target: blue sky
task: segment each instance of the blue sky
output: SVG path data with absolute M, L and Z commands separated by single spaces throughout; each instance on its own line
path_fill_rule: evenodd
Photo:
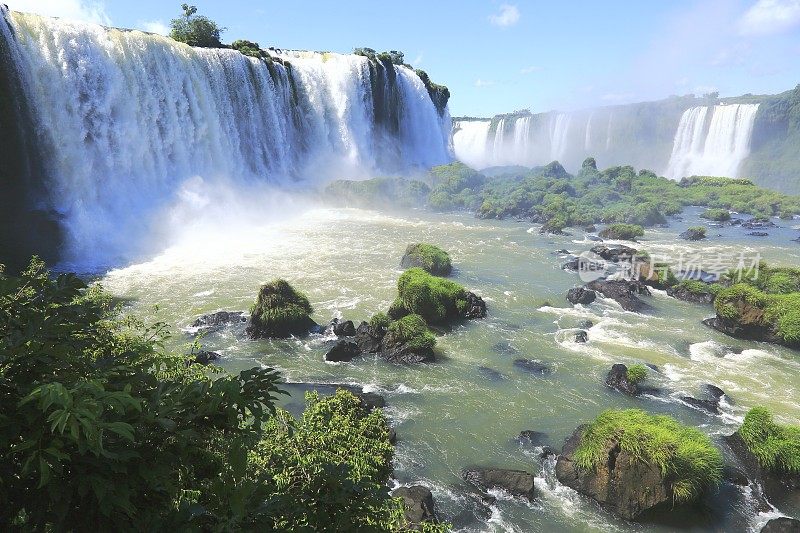
M 451 87 L 451 114 L 484 116 L 525 108 L 535 110 L 568 109 L 662 98 L 672 94 L 702 93 L 717 90 L 724 96 L 748 93 L 774 93 L 795 87 L 800 81 L 800 0 L 702 0 L 594 1 L 408 0 L 394 3 L 359 0 L 333 2 L 317 1 L 193 0 L 199 11 L 227 28 L 223 41 L 246 38 L 267 46 L 349 52 L 356 46 L 404 50 L 408 62 L 428 71 L 433 80 Z M 2 0 L 16 9 L 164 32 L 170 20 L 180 12 L 180 4 L 156 0 Z

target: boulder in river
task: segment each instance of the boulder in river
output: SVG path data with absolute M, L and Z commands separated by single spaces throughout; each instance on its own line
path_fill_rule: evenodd
M 466 302 L 462 316 L 467 319 L 474 319 L 486 317 L 487 313 L 486 305 L 483 299 L 472 292 L 468 292 L 466 298 Z
M 701 240 L 706 238 L 706 231 L 705 227 L 699 226 L 695 227 L 691 227 L 679 234 L 680 238 L 685 240 L 696 241 Z
M 566 298 L 570 303 L 574 304 L 589 305 L 596 299 L 596 294 L 593 290 L 582 287 L 574 287 L 568 290 Z
M 578 330 L 575 334 L 575 335 L 574 339 L 576 343 L 584 343 L 588 342 L 588 335 L 587 331 L 583 330 Z
M 212 351 L 201 350 L 194 354 L 194 359 L 188 361 L 189 364 L 193 363 L 203 365 L 208 365 L 215 361 L 220 359 L 220 354 Z
M 800 520 L 787 517 L 780 517 L 769 520 L 765 526 L 760 531 L 760 533 L 800 533 Z
M 552 369 L 550 365 L 540 361 L 520 358 L 513 361 L 514 366 L 527 373 L 539 376 L 545 376 L 552 373 Z
M 403 499 L 405 518 L 411 528 L 416 529 L 424 522 L 437 522 L 435 513 L 433 496 L 429 488 L 419 485 L 404 487 L 399 487 L 391 493 L 392 497 Z
M 598 245 L 591 248 L 591 251 L 602 258 L 602 259 L 616 263 L 620 262 L 631 261 L 638 251 L 634 248 L 623 245 Z
M 741 223 L 741 227 L 745 229 L 755 229 L 774 228 L 779 227 L 767 218 L 763 217 L 755 217 L 751 219 Z
M 408 246 L 401 260 L 400 266 L 405 269 L 417 267 L 421 268 L 433 275 L 440 276 L 446 276 L 450 274 L 452 270 L 451 260 L 448 253 L 440 248 L 434 245 L 423 243 L 416 243 Z
M 651 308 L 648 304 L 639 299 L 637 295 L 650 295 L 650 292 L 646 285 L 638 281 L 624 280 L 607 280 L 600 279 L 589 282 L 585 287 L 601 294 L 618 302 L 625 311 L 641 312 Z
M 513 495 L 533 499 L 534 495 L 534 475 L 521 470 L 476 467 L 463 470 L 462 475 L 465 480 L 483 489 L 501 489 L 506 491 Z
M 360 350 L 365 353 L 378 353 L 381 348 L 383 338 L 385 335 L 385 331 L 381 328 L 372 328 L 366 321 L 362 321 L 356 330 L 355 335 L 355 342 L 357 343 Z
M 711 290 L 709 285 L 699 281 L 684 281 L 666 289 L 667 295 L 683 301 L 694 303 L 705 304 L 713 303 L 715 296 Z
M 380 356 L 389 362 L 405 364 L 413 364 L 431 362 L 435 359 L 433 349 L 435 342 L 433 335 L 429 332 L 425 321 L 418 315 L 411 314 L 391 323 L 386 334 L 383 338 L 381 344 Z
M 353 322 L 349 320 L 344 321 L 337 318 L 335 318 L 331 321 L 330 326 L 334 334 L 338 337 L 351 337 L 356 335 L 356 329 Z
M 320 328 L 310 317 L 313 312 L 313 308 L 305 295 L 297 291 L 285 280 L 277 279 L 265 284 L 261 287 L 250 317 L 250 323 L 246 330 L 249 336 L 254 339 L 265 338 L 285 338 L 295 335 L 305 335 Z
M 633 382 L 628 379 L 628 367 L 623 364 L 614 364 L 608 373 L 605 382 L 608 386 L 626 394 L 633 396 L 638 395 L 640 391 L 637 383 Z
M 331 362 L 344 362 L 349 361 L 362 354 L 358 344 L 354 341 L 342 339 L 336 342 L 336 343 L 325 355 L 325 360 Z
M 232 312 L 226 311 L 219 311 L 212 313 L 203 315 L 196 319 L 191 325 L 192 328 L 210 330 L 214 330 L 229 324 L 240 323 L 244 323 L 248 320 L 243 311 L 236 311 Z

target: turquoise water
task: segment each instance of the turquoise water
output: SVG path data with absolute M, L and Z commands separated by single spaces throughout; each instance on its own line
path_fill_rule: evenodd
M 587 307 L 572 307 L 563 297 L 569 288 L 580 283 L 577 275 L 559 268 L 565 260 L 552 252 L 561 248 L 577 253 L 593 246 L 579 230 L 572 236 L 541 236 L 536 225 L 523 222 L 478 220 L 467 214 L 432 214 L 420 211 L 391 215 L 361 210 L 312 207 L 281 223 L 242 227 L 219 224 L 220 231 L 204 233 L 143 262 L 109 272 L 102 281 L 112 293 L 132 300 L 131 311 L 149 320 L 164 320 L 173 327 L 175 348 L 190 340 L 183 331 L 199 315 L 218 310 L 248 310 L 261 283 L 280 276 L 308 294 L 314 306 L 316 322 L 326 323 L 335 316 L 360 321 L 387 307 L 394 298 L 400 258 L 407 243 L 422 241 L 437 244 L 450 252 L 455 268 L 453 279 L 486 299 L 489 315 L 486 319 L 465 323 L 438 337 L 435 364 L 407 367 L 388 364 L 373 355 L 334 365 L 322 360 L 331 338 L 318 336 L 284 341 L 249 341 L 236 326 L 204 337 L 203 346 L 222 354 L 221 366 L 232 373 L 258 364 L 276 367 L 291 381 L 354 384 L 387 397 L 386 412 L 398 433 L 395 473 L 398 483 L 422 483 L 433 490 L 439 515 L 462 531 L 670 531 L 675 523 L 631 524 L 618 520 L 554 479 L 551 463 L 542 464 L 535 449 L 513 441 L 525 429 L 546 432 L 548 444 L 557 448 L 575 428 L 609 407 L 637 407 L 671 415 L 713 436 L 732 433 L 748 408 L 758 404 L 770 407 L 781 421 L 800 423 L 800 394 L 797 387 L 800 358 L 796 352 L 780 347 L 732 339 L 703 326 L 700 321 L 714 313 L 711 307 L 680 302 L 657 290 L 645 300 L 654 308 L 647 315 L 625 312 L 615 302 L 599 300 Z M 676 239 L 677 232 L 698 222 L 691 210 L 682 221 L 673 220 L 669 228 L 648 231 L 638 248 L 672 256 L 699 251 L 733 257 L 758 251 L 769 262 L 797 266 L 800 253 L 791 221 L 766 238 L 748 237 L 742 228 L 711 228 L 706 242 L 690 243 Z M 536 474 L 537 499 L 528 503 L 499 494 L 495 505 L 478 512 L 458 474 L 472 464 L 526 469 Z M 746 490 L 724 487 L 705 511 L 675 511 L 677 516 L 694 516 L 699 530 L 756 531 L 771 515 L 758 515 Z M 663 397 L 630 398 L 604 387 L 603 379 L 611 364 L 653 363 L 660 371 L 650 373 L 651 383 L 668 391 Z M 680 394 L 697 395 L 703 382 L 721 386 L 732 400 L 718 417 L 686 407 L 676 399 Z M 546 377 L 528 375 L 512 365 L 515 358 L 535 359 L 550 364 L 554 371 Z M 575 327 L 585 318 L 593 321 L 586 344 L 574 343 Z M 296 410 L 302 401 L 302 389 L 296 387 L 286 404 Z

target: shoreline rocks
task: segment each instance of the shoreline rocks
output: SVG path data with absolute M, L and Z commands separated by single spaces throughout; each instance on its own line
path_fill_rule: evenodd
M 584 305 L 588 305 L 595 301 L 596 297 L 596 291 L 582 287 L 575 287 L 568 290 L 566 297 L 567 300 L 574 305 L 579 304 Z
M 462 476 L 465 481 L 485 490 L 494 489 L 501 489 L 506 491 L 513 495 L 523 497 L 531 500 L 535 497 L 534 488 L 534 475 L 522 470 L 475 467 L 466 469 L 462 472 Z
M 435 503 L 431 491 L 426 487 L 419 485 L 405 487 L 399 487 L 392 491 L 391 496 L 403 499 L 404 515 L 406 520 L 411 528 L 418 529 L 425 522 L 438 523 L 435 512 Z
M 791 474 L 787 472 L 775 472 L 761 467 L 757 458 L 748 448 L 738 431 L 722 438 L 748 478 L 759 485 L 765 497 L 774 505 L 781 505 L 790 501 L 790 506 L 800 506 L 800 474 Z

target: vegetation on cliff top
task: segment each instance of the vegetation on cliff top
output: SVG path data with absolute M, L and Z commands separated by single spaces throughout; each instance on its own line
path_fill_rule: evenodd
M 622 450 L 628 453 L 636 460 L 656 466 L 670 482 L 674 500 L 681 502 L 693 500 L 709 488 L 716 486 L 721 481 L 723 463 L 722 456 L 708 437 L 696 429 L 681 424 L 669 416 L 652 415 L 637 409 L 604 411 L 584 431 L 574 457 L 577 467 L 587 470 L 593 469 L 602 461 L 607 460 L 609 443 L 617 442 Z
M 197 7 L 192 5 L 182 4 L 183 15 L 179 18 L 173 19 L 170 23 L 171 30 L 170 37 L 175 40 L 189 45 L 199 47 L 218 48 L 223 46 L 220 40 L 221 34 L 227 29 L 217 25 L 216 23 L 207 17 L 201 15 L 197 15 Z
M 784 425 L 780 425 L 774 422 L 772 415 L 765 407 L 754 407 L 746 415 L 739 433 L 750 451 L 755 456 L 762 467 L 768 470 L 796 474 L 800 474 L 800 427 Z

